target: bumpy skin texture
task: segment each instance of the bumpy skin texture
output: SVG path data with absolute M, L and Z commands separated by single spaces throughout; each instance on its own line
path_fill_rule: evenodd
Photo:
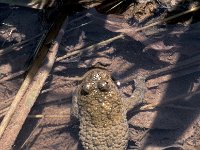
M 123 101 L 116 86 L 111 77 L 110 72 L 103 69 L 98 68 L 90 70 L 83 77 L 82 83 L 80 85 L 77 89 L 72 102 L 72 115 L 76 117 L 80 120 L 80 131 L 79 133 L 80 139 L 85 150 L 124 150 L 127 148 L 128 138 L 128 125 L 126 117 L 127 110 L 126 106 Z

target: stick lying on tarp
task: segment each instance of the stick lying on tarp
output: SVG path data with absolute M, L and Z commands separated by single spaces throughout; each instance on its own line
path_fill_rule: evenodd
M 50 30 L 47 34 L 46 38 L 34 61 L 32 66 L 28 72 L 28 73 L 18 92 L 9 109 L 9 110 L 3 119 L 0 126 L 0 145 L 1 145 L 0 149 L 7 150 L 8 150 L 12 149 L 12 145 L 13 145 L 22 127 L 22 126 L 26 119 L 39 94 L 41 89 L 42 89 L 43 85 L 49 74 L 55 61 L 56 56 L 58 49 L 58 47 L 64 33 L 64 29 L 66 25 L 66 15 L 65 13 L 61 13 L 61 14 L 55 22 L 51 29 Z M 49 42 L 51 42 L 54 41 L 51 45 L 51 47 L 49 47 Z

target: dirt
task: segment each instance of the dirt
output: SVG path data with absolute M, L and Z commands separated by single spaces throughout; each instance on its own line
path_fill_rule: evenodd
M 78 123 L 71 121 L 69 117 L 73 92 L 79 83 L 74 77 L 80 77 L 93 65 L 100 62 L 107 66 L 107 69 L 111 70 L 113 75 L 119 83 L 119 89 L 123 97 L 130 97 L 134 89 L 134 84 L 133 80 L 136 76 L 145 75 L 154 71 L 170 65 L 176 65 L 178 62 L 190 59 L 199 54 L 200 44 L 199 46 L 200 23 L 198 22 L 188 25 L 179 23 L 173 24 L 167 24 L 156 26 L 138 33 L 128 34 L 123 39 L 119 39 L 107 45 L 94 47 L 94 48 L 72 57 L 55 63 L 54 67 L 36 102 L 29 115 L 36 115 L 41 114 L 46 116 L 43 118 L 28 117 L 12 149 L 29 149 L 33 150 L 38 149 L 47 150 L 52 149 L 56 149 L 60 150 L 67 149 L 71 150 L 82 149 L 78 137 Z M 188 94 L 199 90 L 199 77 L 200 73 L 197 69 L 197 72 L 165 82 L 147 90 L 145 100 L 149 103 L 153 104 L 160 103 L 160 107 L 157 109 L 140 111 L 136 108 L 132 111 L 128 113 L 129 127 L 130 132 L 129 149 L 138 148 L 148 150 L 161 149 L 168 146 L 179 146 L 186 150 L 200 149 L 200 135 L 199 130 L 200 126 L 199 107 L 199 93 L 190 96 L 186 96 L 170 101 L 175 97 Z M 93 8 L 70 16 L 68 25 L 65 31 L 65 35 L 59 50 L 58 57 L 64 56 L 63 55 L 105 40 L 115 36 L 128 25 L 133 31 L 139 28 L 138 23 L 143 25 L 148 24 L 146 17 L 153 22 L 156 17 L 154 13 L 146 5 L 141 7 L 143 14 L 138 18 L 142 18 L 135 25 L 134 20 L 131 15 L 131 9 L 122 15 L 104 15 L 97 13 Z M 5 10 L 0 12 L 0 44 L 2 49 L 14 44 L 30 38 L 43 32 L 46 27 L 43 23 L 40 11 L 21 7 L 10 7 L 5 5 L 1 5 L 0 9 Z M 37 45 L 39 37 L 27 44 L 13 49 L 11 52 L 0 56 L 0 80 L 12 74 L 25 69 L 26 64 Z M 12 101 L 23 81 L 24 74 L 11 80 L 0 82 L 0 113 L 1 121 L 6 111 L 6 109 Z M 108 22 L 114 22 L 117 26 L 114 30 L 111 25 L 108 27 Z M 161 105 L 169 100 L 169 107 Z M 173 77 L 176 73 L 169 74 Z M 80 20 L 72 21 L 78 18 Z
M 149 1 L 151 2 L 138 3 L 137 5 L 137 3 L 133 3 L 129 8 L 124 14 L 127 19 L 131 17 L 133 17 L 140 22 L 141 22 L 148 18 L 152 16 L 158 6 L 157 7 L 158 3 L 157 5 L 156 1 L 151 1 L 153 2 Z

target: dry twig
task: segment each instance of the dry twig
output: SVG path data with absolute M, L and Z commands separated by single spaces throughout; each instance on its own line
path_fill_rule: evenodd
M 147 89 L 148 88 L 154 88 L 158 86 L 162 83 L 165 83 L 176 78 L 182 77 L 186 75 L 192 74 L 193 73 L 198 72 L 200 71 L 200 67 L 198 65 L 197 67 L 185 68 L 182 69 L 184 70 L 179 70 L 181 71 L 177 70 L 181 68 L 178 68 L 173 68 L 176 69 L 176 70 L 177 71 L 172 74 L 167 74 L 163 75 L 163 74 L 162 75 L 157 77 L 155 75 L 157 74 L 153 74 L 154 76 L 154 78 L 148 79 L 146 82 Z M 160 70 L 157 72 L 162 73 L 164 73 L 165 72 L 160 72 Z M 188 64 L 191 65 L 195 65 L 193 64 Z M 182 68 L 182 67 L 184 67 L 185 66 L 180 67 Z M 171 71 L 170 69 L 169 71 Z
M 26 145 L 29 140 L 33 135 L 36 130 L 41 124 L 43 120 L 43 119 L 42 117 L 40 121 L 39 119 L 39 121 L 32 131 L 30 135 L 28 137 L 24 142 L 20 148 L 21 149 Z
M 156 103 L 144 105 L 144 106 L 139 109 L 142 110 L 151 110 L 157 108 L 167 107 L 171 108 L 182 109 L 195 111 L 199 111 L 199 108 L 196 108 L 185 106 L 176 105 L 170 104 L 176 101 L 177 100 L 181 99 L 185 99 L 189 97 L 196 96 L 194 95 L 200 94 L 200 90 L 198 90 L 190 93 L 179 95 L 175 97 L 173 97 L 169 99 L 164 100 L 164 102 L 160 103 Z
M 194 12 L 200 9 L 200 6 L 196 6 L 198 7 L 194 7 L 188 10 L 174 15 L 165 19 L 161 20 L 158 21 L 150 24 L 146 26 L 140 28 L 136 30 L 136 32 L 144 30 L 157 25 L 161 24 L 161 23 L 169 21 L 176 18 L 184 15 L 189 13 Z
M 6 48 L 0 49 L 0 56 L 7 54 L 14 50 L 14 48 L 21 46 L 28 43 L 30 44 L 30 42 L 35 40 L 37 38 L 41 36 L 43 34 L 39 34 L 31 38 L 18 43 L 10 46 Z
M 26 70 L 23 70 L 16 72 L 9 75 L 8 75 L 0 80 L 0 83 L 4 83 L 3 82 L 11 80 L 22 75 L 26 72 Z
M 123 38 L 125 37 L 123 36 L 125 35 L 122 34 L 118 35 L 112 38 L 105 40 L 93 45 L 87 47 L 79 50 L 74 51 L 58 58 L 57 57 L 56 61 L 60 61 L 75 55 L 83 53 L 85 51 L 92 50 L 90 49 L 95 49 L 97 47 L 105 45 L 110 43 L 118 39 Z
M 38 54 L 39 57 L 36 58 L 21 87 L 11 105 L 9 110 L 1 123 L 0 130 L 0 145 L 4 145 L 3 146 L 5 150 L 10 149 L 14 142 L 27 116 L 35 101 L 38 96 L 47 77 L 54 63 L 58 48 L 58 46 L 64 33 L 64 30 L 66 22 L 64 23 L 62 28 L 60 29 L 64 20 L 66 15 L 62 14 L 58 21 L 58 24 L 54 24 L 54 25 L 51 29 L 47 35 L 46 41 L 44 42 L 48 42 L 52 40 L 55 40 L 49 52 L 48 53 L 49 48 L 47 45 L 43 45 L 39 53 Z M 44 63 L 42 67 L 40 67 L 47 54 L 47 56 L 48 62 Z M 12 126 L 12 121 L 13 119 L 16 125 Z M 15 109 L 19 106 L 20 111 Z M 21 103 L 20 105 L 18 104 Z M 15 112 L 18 111 L 17 113 Z

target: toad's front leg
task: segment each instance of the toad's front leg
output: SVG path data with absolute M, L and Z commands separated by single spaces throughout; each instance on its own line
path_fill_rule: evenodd
M 137 105 L 145 102 L 144 98 L 145 96 L 146 88 L 145 79 L 147 79 L 143 76 L 140 76 L 138 77 L 134 80 L 135 84 L 135 89 L 131 97 L 128 98 L 124 100 L 124 104 L 126 108 L 127 111 L 131 110 L 133 107 Z

